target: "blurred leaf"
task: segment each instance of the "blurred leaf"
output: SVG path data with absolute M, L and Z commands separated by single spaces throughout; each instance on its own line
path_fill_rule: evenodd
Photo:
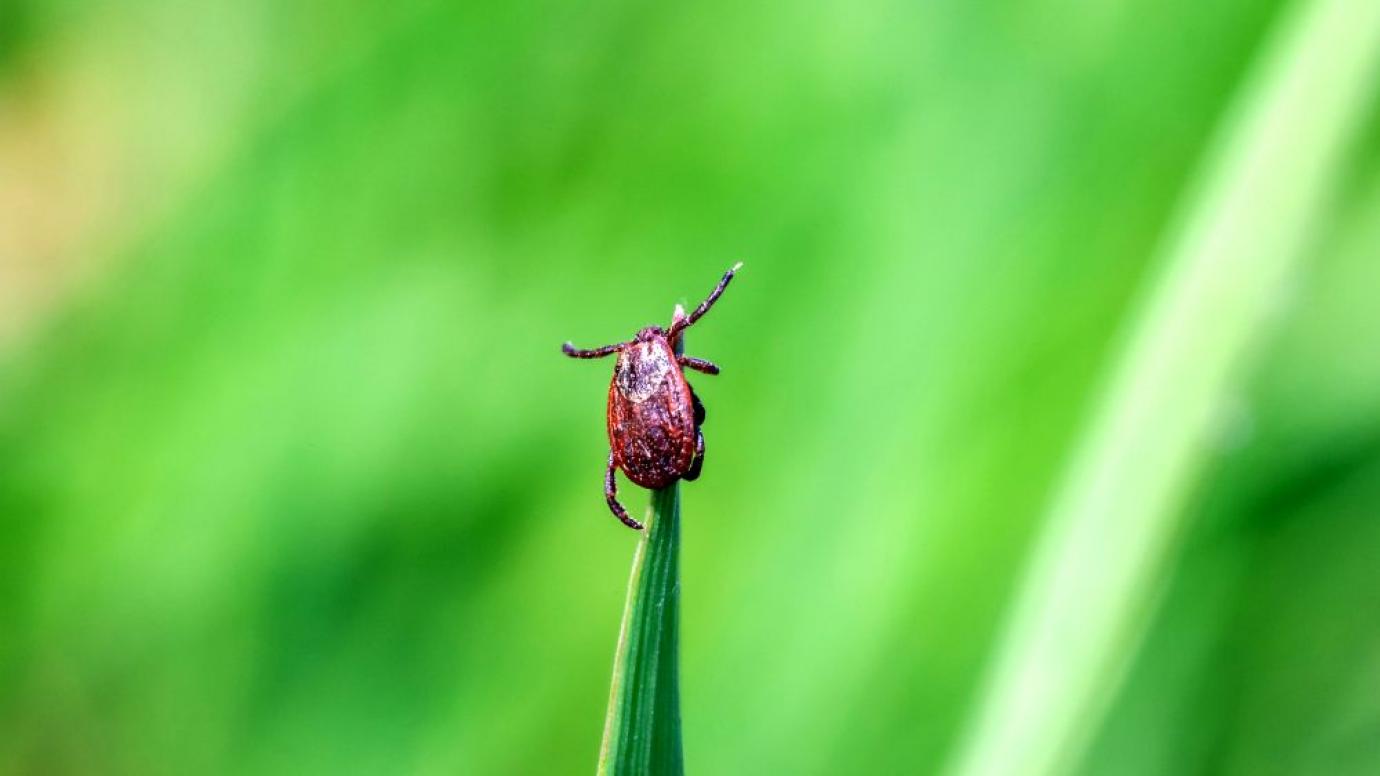
M 955 761 L 955 774 L 1051 774 L 1074 763 L 1095 731 L 1120 675 L 1129 663 L 1153 593 L 1162 584 L 1165 562 L 1181 529 L 1182 499 L 1205 459 L 1214 425 L 1248 355 L 1260 345 L 1262 327 L 1313 233 L 1324 199 L 1337 186 L 1345 146 L 1364 117 L 1360 110 L 1380 62 L 1380 5 L 1323 0 L 1302 5 L 1288 18 L 1223 131 L 1161 263 L 1162 275 L 1125 345 L 1112 380 L 1057 498 L 1018 596 L 977 713 Z

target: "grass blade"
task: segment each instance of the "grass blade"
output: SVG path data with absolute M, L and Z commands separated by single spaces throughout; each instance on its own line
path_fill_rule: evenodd
M 1260 345 L 1260 328 L 1298 264 L 1326 197 L 1339 181 L 1344 147 L 1359 125 L 1380 64 L 1380 4 L 1350 0 L 1316 0 L 1293 10 L 1227 123 L 1158 265 L 1163 273 L 1136 320 L 1097 411 L 1053 503 L 971 723 L 949 771 L 959 776 L 1057 773 L 1072 767 L 1094 731 L 1133 648 L 1181 524 L 1181 500 L 1204 461 L 1215 414 L 1228 398 L 1249 352 Z
M 619 638 L 598 768 L 599 776 L 681 776 L 683 770 L 678 667 L 679 611 L 679 482 L 653 492 L 646 528 L 635 553 Z M 683 336 L 675 345 L 676 353 L 683 352 Z M 684 314 L 677 306 L 676 318 Z
M 678 483 L 653 493 L 650 522 L 636 553 L 619 643 L 598 773 L 610 776 L 678 776 L 683 773 L 679 704 L 678 665 L 679 587 L 678 579 L 679 515 Z

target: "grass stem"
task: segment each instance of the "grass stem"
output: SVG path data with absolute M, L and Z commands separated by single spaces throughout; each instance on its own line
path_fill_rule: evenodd
M 598 771 L 601 776 L 682 776 L 683 768 L 678 670 L 679 610 L 679 534 L 680 514 L 679 481 L 653 492 L 646 527 L 634 557 L 616 655 Z M 683 336 L 675 344 L 676 353 L 683 353 Z M 683 310 L 677 306 L 676 317 L 683 317 Z

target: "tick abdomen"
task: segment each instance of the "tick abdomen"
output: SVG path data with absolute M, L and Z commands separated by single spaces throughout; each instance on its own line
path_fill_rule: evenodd
M 610 443 L 618 463 L 628 477 L 640 486 L 651 488 L 665 487 L 688 470 L 694 457 L 696 432 L 689 386 L 666 339 L 658 336 L 655 340 L 631 343 L 619 356 L 610 388 L 608 414 Z

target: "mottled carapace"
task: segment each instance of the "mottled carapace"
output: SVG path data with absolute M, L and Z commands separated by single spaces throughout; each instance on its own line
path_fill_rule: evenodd
M 605 498 L 612 513 L 634 530 L 644 527 L 629 516 L 616 497 L 615 469 L 621 469 L 634 484 L 653 489 L 664 488 L 680 478 L 691 482 L 699 476 L 704 457 L 704 440 L 701 426 L 705 417 L 704 408 L 682 372 L 687 367 L 711 375 L 719 373 L 718 367 L 711 362 L 678 354 L 676 346 L 683 332 L 701 318 L 719 298 L 742 263 L 728 270 L 710 295 L 688 315 L 676 317 L 666 330 L 654 325 L 641 329 L 631 341 L 590 349 L 578 349 L 568 342 L 563 345 L 563 352 L 574 358 L 597 358 L 618 354 L 610 386 L 607 409 L 607 426 L 610 449 L 605 476 Z

